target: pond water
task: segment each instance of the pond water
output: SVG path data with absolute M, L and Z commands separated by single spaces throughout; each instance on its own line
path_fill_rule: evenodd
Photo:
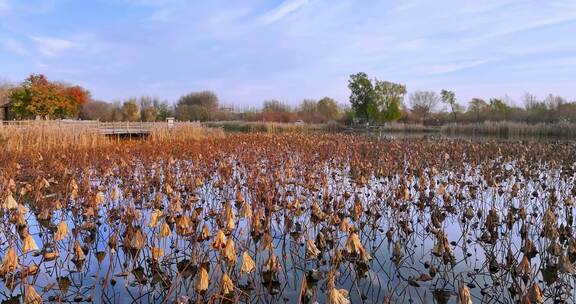
M 11 195 L 20 207 L 10 209 L 3 200 L 0 254 L 5 258 L 9 248 L 15 248 L 18 255 L 19 268 L 1 273 L 0 296 L 4 303 L 18 303 L 31 285 L 44 301 L 113 303 L 214 302 L 287 303 L 327 303 L 333 287 L 353 303 L 456 303 L 463 287 L 470 291 L 473 302 L 510 303 L 522 297 L 550 302 L 574 302 L 576 243 L 572 236 L 574 174 L 563 174 L 564 168 L 543 161 L 527 169 L 525 163 L 502 157 L 487 158 L 483 163 L 452 165 L 448 155 L 442 166 L 428 167 L 418 174 L 409 170 L 414 164 L 407 158 L 401 166 L 403 172 L 380 172 L 359 178 L 355 164 L 339 161 L 305 162 L 298 153 L 285 159 L 280 170 L 266 158 L 247 164 L 232 157 L 218 159 L 218 164 L 199 174 L 200 165 L 190 160 L 172 160 L 113 165 L 105 175 L 99 169 L 87 170 L 65 186 L 69 194 L 50 208 L 40 207 L 34 202 L 38 191 L 26 190 L 26 183 L 15 184 Z M 27 230 L 39 248 L 23 253 L 22 230 Z M 62 240 L 54 239 L 63 221 L 71 230 Z M 56 180 L 47 180 L 39 191 L 49 197 Z M 229 294 L 222 291 L 224 273 L 235 286 Z M 247 273 L 241 270 L 246 263 L 244 253 L 254 261 L 256 268 Z M 208 287 L 199 288 L 201 270 L 207 271 Z M 57 259 L 48 258 L 47 252 L 58 253 Z M 22 265 L 34 270 L 23 274 Z M 263 189 L 275 190 L 269 193 L 255 193 Z

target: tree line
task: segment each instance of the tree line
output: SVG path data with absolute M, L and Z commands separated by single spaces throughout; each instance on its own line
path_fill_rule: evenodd
M 440 125 L 452 122 L 460 123 L 490 121 L 552 122 L 565 121 L 576 121 L 576 102 L 570 102 L 561 96 L 549 95 L 542 99 L 528 93 L 523 96 L 523 106 L 518 106 L 508 97 L 488 99 L 474 98 L 464 106 L 457 102 L 457 95 L 451 90 L 442 90 L 438 93 L 433 91 L 415 91 L 408 95 L 406 85 L 392 82 L 369 78 L 367 74 L 362 72 L 350 76 L 348 86 L 350 93 L 349 104 L 340 104 L 329 96 L 318 100 L 306 99 L 296 106 L 292 106 L 277 100 L 266 100 L 260 109 L 239 110 L 222 104 L 216 94 L 210 91 L 193 92 L 182 96 L 174 103 L 147 96 L 129 98 L 123 101 L 107 102 L 92 99 L 89 91 L 80 86 L 50 81 L 43 75 L 31 75 L 18 85 L 0 84 L 0 105 L 10 102 L 9 118 L 14 119 L 59 119 L 68 118 L 107 121 L 164 121 L 169 117 L 174 117 L 180 121 L 223 121 L 240 120 L 245 121 L 325 123 L 335 121 L 348 124 L 361 123 L 378 124 L 394 121 L 432 125 Z

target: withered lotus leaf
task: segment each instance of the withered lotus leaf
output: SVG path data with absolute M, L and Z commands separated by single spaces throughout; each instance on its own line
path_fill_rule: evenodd
M 57 230 L 55 234 L 54 235 L 54 240 L 57 241 L 61 241 L 65 239 L 68 236 L 69 232 L 69 227 L 66 221 L 62 220 L 57 226 Z
M 348 290 L 344 289 L 341 289 L 331 288 L 328 294 L 328 303 L 331 304 L 350 304 L 351 302 L 348 295 Z
M 209 285 L 209 278 L 208 273 L 205 267 L 201 265 L 199 272 L 196 284 L 196 289 L 198 292 L 202 292 L 207 290 Z
M 34 250 L 38 250 L 38 247 L 34 239 L 31 234 L 27 234 L 24 239 L 23 242 L 22 251 L 23 253 L 27 253 Z
M 227 273 L 223 273 L 222 279 L 221 282 L 221 293 L 225 295 L 229 294 L 233 292 L 235 288 L 234 284 L 230 278 Z
M 40 296 L 32 285 L 28 285 L 25 292 L 25 299 L 24 299 L 26 304 L 41 304 L 42 302 L 42 297 Z
M 2 209 L 9 210 L 13 210 L 17 208 L 18 206 L 18 205 L 15 199 L 13 198 L 12 193 L 9 193 L 4 200 L 2 204 Z
M 255 261 L 252 258 L 247 251 L 244 251 L 242 255 L 241 264 L 241 271 L 240 269 L 241 274 L 251 273 L 255 271 L 256 267 Z
M 4 274 L 13 270 L 17 269 L 19 265 L 18 259 L 15 248 L 14 247 L 10 247 L 6 252 L 3 259 L 2 264 L 2 266 L 0 270 L 0 273 Z
M 461 285 L 458 290 L 458 304 L 473 304 L 472 299 L 469 288 L 465 285 Z
M 225 248 L 223 250 L 223 254 L 229 266 L 231 266 L 235 265 L 237 258 L 236 254 L 234 241 L 230 238 L 228 238 L 226 242 Z

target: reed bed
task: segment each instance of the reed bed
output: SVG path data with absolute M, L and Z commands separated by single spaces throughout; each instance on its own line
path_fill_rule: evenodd
M 43 123 L 40 122 L 28 125 L 0 125 L 0 144 L 3 150 L 19 151 L 44 149 L 47 150 L 62 149 L 70 147 L 77 148 L 93 148 L 103 146 L 111 143 L 105 137 L 99 134 L 97 130 L 92 127 L 87 126 L 69 125 L 62 125 L 51 123 Z
M 269 133 L 271 134 L 289 132 L 311 132 L 322 131 L 335 132 L 343 130 L 344 126 L 336 122 L 331 122 L 324 124 L 306 124 L 288 123 L 266 122 L 254 122 L 232 121 L 226 121 L 224 122 L 208 122 L 203 124 L 206 126 L 212 128 L 221 128 L 227 132 L 239 132 L 262 133 Z
M 151 129 L 149 140 L 155 143 L 173 141 L 183 141 L 198 140 L 210 137 L 224 137 L 224 131 L 219 128 L 212 128 L 206 127 L 200 123 L 196 122 L 192 122 L 190 123 L 175 123 L 173 127 L 170 127 L 164 123 L 154 125 Z
M 120 144 L 124 144 L 126 140 L 118 141 L 118 136 L 107 137 L 101 134 L 96 123 L 61 123 L 57 121 L 39 121 L 22 124 L 0 125 L 0 145 L 4 151 L 20 151 L 53 150 L 72 148 L 77 149 L 92 149 Z M 139 141 L 141 144 L 198 140 L 208 137 L 222 137 L 225 133 L 220 129 L 213 129 L 205 127 L 199 123 L 177 123 L 170 127 L 165 123 L 151 123 L 146 125 L 150 130 L 149 136 Z
M 394 122 L 390 122 L 382 125 L 374 126 L 372 127 L 380 131 L 389 132 L 396 132 L 417 133 L 440 132 L 440 128 L 433 126 L 429 126 L 421 124 L 407 123 Z
M 553 123 L 543 123 L 531 124 L 525 123 L 504 121 L 506 122 L 489 122 L 465 124 L 452 124 L 446 125 L 441 128 L 442 133 L 449 134 L 489 135 L 501 137 L 551 137 L 576 138 L 576 123 L 563 122 Z

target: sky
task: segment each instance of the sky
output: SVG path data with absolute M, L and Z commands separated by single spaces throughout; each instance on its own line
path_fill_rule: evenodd
M 93 98 L 108 101 L 123 100 L 133 96 L 147 95 L 174 102 L 182 95 L 194 91 L 211 90 L 217 93 L 222 103 L 239 107 L 260 106 L 264 100 L 276 99 L 295 106 L 305 98 L 319 99 L 327 95 L 347 104 L 349 75 L 363 71 L 373 78 L 406 84 L 409 91 L 449 89 L 455 91 L 459 104 L 465 104 L 473 97 L 486 98 L 508 96 L 519 103 L 523 94 L 527 91 L 542 97 L 552 92 L 574 101 L 576 94 L 576 0 L 323 0 L 89 0 L 0 0 L 0 79 L 17 83 L 32 73 L 43 73 L 50 79 L 81 85 L 91 91 Z

